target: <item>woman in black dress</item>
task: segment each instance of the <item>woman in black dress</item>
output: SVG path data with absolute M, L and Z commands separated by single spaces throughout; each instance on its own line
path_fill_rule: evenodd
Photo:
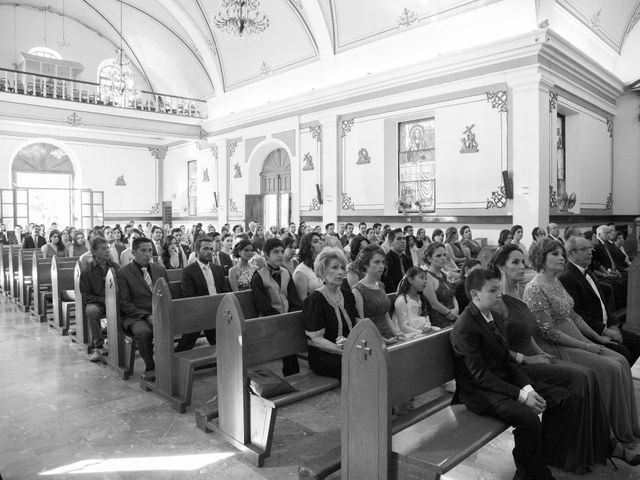
M 314 262 L 314 272 L 323 281 L 324 285 L 309 295 L 303 303 L 303 315 L 306 335 L 309 339 L 308 359 L 311 370 L 316 374 L 341 379 L 341 363 L 344 344 L 349 333 L 355 324 L 357 315 L 355 298 L 351 291 L 341 289 L 340 287 L 346 275 L 347 260 L 342 250 L 335 248 L 326 248 L 319 253 Z
M 553 400 L 553 388 L 562 387 L 572 392 L 577 409 L 577 421 L 555 426 L 554 431 L 543 432 L 544 447 L 549 464 L 577 474 L 589 473 L 588 465 L 597 463 L 604 464 L 609 454 L 611 431 L 608 418 L 601 402 L 597 378 L 592 370 L 584 366 L 554 358 L 539 347 L 534 338 L 538 328 L 536 319 L 525 303 L 521 301 L 518 287 L 523 277 L 525 270 L 523 253 L 517 245 L 512 244 L 503 246 L 492 258 L 489 268 L 500 272 L 502 280 L 503 290 L 501 315 L 505 319 L 500 331 L 506 334 L 512 358 L 520 364 L 520 368 L 536 383 L 536 389 L 548 403 Z

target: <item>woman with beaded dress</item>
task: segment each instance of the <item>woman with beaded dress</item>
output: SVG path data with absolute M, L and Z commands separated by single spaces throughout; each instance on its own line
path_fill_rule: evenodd
M 250 262 L 254 255 L 254 246 L 250 240 L 246 239 L 243 239 L 237 242 L 233 250 L 233 255 L 239 261 L 236 265 L 230 268 L 228 276 L 229 278 L 229 283 L 232 291 L 239 291 L 251 289 L 251 280 L 256 269 L 254 265 Z
M 604 407 L 609 416 L 612 431 L 618 441 L 622 444 L 626 451 L 631 451 L 640 436 L 640 431 L 633 384 L 629 365 L 626 358 L 602 345 L 611 340 L 594 332 L 573 309 L 574 301 L 556 277 L 564 270 L 565 259 L 563 246 L 552 239 L 542 238 L 530 249 L 530 259 L 538 273 L 526 287 L 523 299 L 535 316 L 538 326 L 538 344 L 546 352 L 558 358 L 589 367 L 596 374 Z

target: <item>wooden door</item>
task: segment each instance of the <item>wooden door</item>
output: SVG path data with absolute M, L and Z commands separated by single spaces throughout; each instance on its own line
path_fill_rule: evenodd
M 249 227 L 248 226 L 249 222 L 255 222 L 263 225 L 263 197 L 261 194 L 257 195 L 250 195 L 246 194 L 245 197 L 245 231 L 248 231 Z

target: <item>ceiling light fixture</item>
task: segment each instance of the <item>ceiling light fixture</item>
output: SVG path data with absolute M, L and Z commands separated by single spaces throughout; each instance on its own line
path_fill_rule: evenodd
M 133 100 L 140 95 L 140 90 L 135 83 L 135 76 L 131 68 L 129 59 L 125 56 L 123 48 L 123 5 L 122 0 L 120 0 L 120 29 L 119 33 L 120 41 L 120 46 L 116 50 L 116 55 L 113 61 L 113 66 L 109 69 L 107 74 L 109 81 L 101 85 L 106 97 L 112 99 L 117 98 L 121 107 L 125 107 L 129 100 Z
M 70 46 L 70 42 L 67 41 L 65 35 L 65 0 L 62 0 L 62 37 L 61 39 L 57 41 L 57 44 L 62 47 L 66 47 Z
M 215 14 L 213 21 L 214 25 L 234 40 L 242 42 L 247 39 L 255 38 L 265 32 L 269 26 L 269 19 L 265 14 L 258 11 L 260 4 L 259 0 L 221 0 L 221 11 Z

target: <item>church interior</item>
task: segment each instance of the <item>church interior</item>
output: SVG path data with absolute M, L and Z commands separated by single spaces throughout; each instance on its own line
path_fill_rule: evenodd
M 26 235 L 30 225 L 55 225 L 88 233 L 97 226 L 154 225 L 191 229 L 255 224 L 284 233 L 293 223 L 325 231 L 325 225 L 374 224 L 431 232 L 466 225 L 484 247 L 496 249 L 501 232 L 520 225 L 527 246 L 534 228 L 552 226 L 584 232 L 610 224 L 621 234 L 629 263 L 626 324 L 640 332 L 640 305 L 631 292 L 640 287 L 632 259 L 639 253 L 640 233 L 640 0 L 623 0 L 97 0 L 0 0 L 0 171 L 0 222 L 9 238 L 19 225 Z M 196 427 L 197 411 L 219 402 L 222 429 L 222 394 L 216 369 L 195 367 L 190 405 L 180 414 L 163 395 L 144 387 L 142 358 L 136 356 L 133 376 L 124 381 L 110 341 L 108 360 L 88 363 L 86 347 L 49 323 L 46 300 L 40 322 L 2 278 L 0 305 L 0 479 L 161 479 L 280 479 L 304 477 L 300 466 L 335 446 L 344 466 L 331 471 L 326 478 L 369 479 L 346 468 L 341 391 L 337 387 L 283 406 L 268 419 L 276 425 L 260 464 L 228 434 Z M 388 478 L 421 478 L 510 480 L 514 474 L 512 433 L 509 429 L 488 439 L 437 478 L 392 470 Z M 594 464 L 584 476 L 552 468 L 555 479 L 638 479 L 639 467 L 616 460 L 616 466 Z M 640 365 L 631 366 L 636 402 L 640 409 Z M 5 262 L 1 273 L 12 282 L 20 280 Z M 8 263 L 22 248 L 1 247 Z M 426 404 L 444 392 L 438 389 L 417 401 Z M 280 356 L 268 361 L 278 371 Z

